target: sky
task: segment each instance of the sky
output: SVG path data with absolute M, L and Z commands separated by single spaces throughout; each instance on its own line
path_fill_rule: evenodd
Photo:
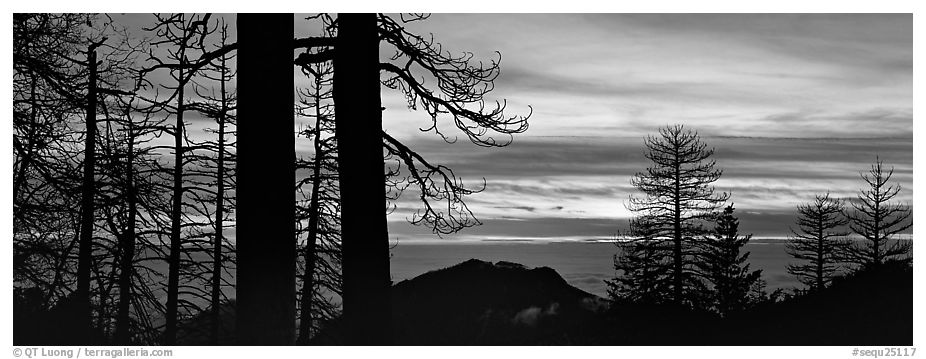
M 609 239 L 626 227 L 631 214 L 625 207 L 630 195 L 639 193 L 629 184 L 632 176 L 648 167 L 642 140 L 667 125 L 680 124 L 699 133 L 703 141 L 715 149 L 714 159 L 724 172 L 715 189 L 729 192 L 741 221 L 740 231 L 762 237 L 784 238 L 796 219 L 796 207 L 827 191 L 840 198 L 853 198 L 864 185 L 859 176 L 878 157 L 895 170 L 893 179 L 903 187 L 897 200 L 912 206 L 913 132 L 913 81 L 912 16 L 908 14 L 434 14 L 426 21 L 406 24 L 411 33 L 434 36 L 444 50 L 456 54 L 471 52 L 477 62 L 501 58 L 501 71 L 486 102 L 507 101 L 506 115 L 531 115 L 527 132 L 515 135 L 509 147 L 485 148 L 471 144 L 447 117 L 438 120 L 441 131 L 460 140 L 450 145 L 435 134 L 418 130 L 431 124 L 425 112 L 409 110 L 403 94 L 383 87 L 384 130 L 433 162 L 448 166 L 474 188 L 486 184 L 484 191 L 467 197 L 466 202 L 483 225 L 440 237 L 407 221 L 421 207 L 414 193 L 406 193 L 388 217 L 391 241 L 441 243 L 478 240 L 570 240 Z M 150 14 L 116 15 L 117 20 L 136 30 L 151 22 Z M 318 36 L 318 26 L 297 15 L 294 19 L 298 36 Z M 208 119 L 191 117 L 190 133 L 214 126 Z M 309 142 L 297 146 L 298 155 L 311 156 Z M 297 88 L 310 80 L 294 68 Z M 385 44 L 381 49 L 384 61 L 393 51 Z M 235 39 L 234 18 L 229 16 L 231 38 Z
M 383 89 L 384 128 L 436 163 L 448 165 L 467 182 L 480 186 L 484 177 L 487 189 L 468 198 L 467 203 L 484 225 L 439 238 L 405 222 L 418 207 L 413 196 L 406 196 L 389 219 L 390 238 L 395 242 L 527 239 L 564 240 L 607 239 L 625 227 L 631 214 L 624 205 L 635 190 L 629 183 L 633 174 L 645 170 L 643 139 L 665 125 L 680 124 L 699 133 L 705 143 L 715 148 L 716 164 L 724 171 L 716 190 L 730 192 L 741 221 L 740 231 L 766 237 L 785 237 L 796 218 L 796 206 L 828 191 L 838 197 L 853 198 L 864 185 L 858 174 L 867 170 L 877 156 L 895 169 L 893 179 L 903 187 L 897 201 L 912 205 L 913 131 L 912 112 L 912 15 L 897 14 L 434 14 L 428 21 L 407 26 L 415 33 L 432 35 L 446 50 L 458 53 L 467 51 L 486 61 L 501 53 L 501 72 L 487 101 L 507 100 L 509 115 L 532 113 L 529 129 L 506 147 L 485 149 L 472 145 L 444 119 L 444 133 L 461 136 L 455 144 L 444 143 L 437 135 L 418 131 L 430 123 L 427 114 L 408 110 L 402 94 Z

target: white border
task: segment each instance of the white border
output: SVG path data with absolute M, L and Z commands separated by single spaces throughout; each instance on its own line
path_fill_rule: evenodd
M 490 0 L 471 0 L 451 2 L 427 0 L 375 1 L 246 1 L 237 2 L 216 0 L 200 1 L 168 0 L 149 3 L 117 0 L 95 1 L 91 3 L 79 1 L 10 1 L 3 4 L 8 9 L 3 15 L 5 24 L 12 24 L 12 12 L 135 12 L 172 11 L 197 12 L 206 10 L 214 12 L 405 12 L 409 11 L 446 12 L 625 12 L 811 12 L 885 12 L 914 14 L 914 39 L 914 137 L 923 130 L 923 124 L 916 119 L 917 110 L 923 105 L 923 88 L 922 63 L 922 34 L 915 31 L 922 28 L 922 18 L 914 1 L 804 1 L 795 0 L 758 2 L 740 1 L 672 1 L 662 0 L 607 2 L 599 0 L 584 0 L 525 2 Z M 514 358 L 526 355 L 539 358 L 594 357 L 614 358 L 697 357 L 708 355 L 712 358 L 851 358 L 854 347 L 830 347 L 386 347 L 157 347 L 173 349 L 174 358 L 256 357 L 341 358 L 358 356 L 371 357 L 471 358 L 486 356 L 491 357 Z M 914 345 L 923 351 L 923 320 L 921 279 L 924 275 L 922 265 L 915 265 L 914 322 Z M 9 239 L 12 233 L 11 178 L 8 171 L 0 200 L 5 204 L 0 215 L 3 230 Z M 12 123 L 8 101 L 0 136 L 3 148 L 11 148 Z M 3 69 L 8 85 L 2 87 L 4 98 L 11 99 L 12 67 L 12 52 L 5 52 Z M 914 176 L 914 207 L 919 209 L 922 202 L 923 179 Z M 0 301 L 6 310 L 11 310 L 12 286 L 5 286 Z M 8 353 L 12 352 L 12 320 L 7 319 L 4 326 Z M 12 29 L 7 25 L 3 39 L 5 49 L 11 49 Z M 11 239 L 1 248 L 3 258 L 10 259 L 12 255 Z M 4 261 L 3 274 L 12 284 L 12 269 L 10 261 Z M 918 172 L 917 158 L 923 148 L 914 140 L 914 171 Z M 13 168 L 10 153 L 0 158 L 2 168 Z M 922 258 L 926 253 L 919 245 L 914 245 L 914 258 Z M 914 226 L 914 239 L 924 229 Z M 877 349 L 869 346 L 858 349 Z

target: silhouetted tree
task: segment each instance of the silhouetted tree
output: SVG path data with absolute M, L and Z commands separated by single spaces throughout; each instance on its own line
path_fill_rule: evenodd
M 627 238 L 622 238 L 617 244 L 620 252 L 614 256 L 614 268 L 618 273 L 616 277 L 611 280 L 606 280 L 609 296 L 614 302 L 623 303 L 656 304 L 667 302 L 669 298 L 670 288 L 669 271 L 671 258 L 669 248 L 665 248 L 668 242 L 658 240 L 655 236 L 659 227 L 645 217 L 639 217 L 630 220 L 630 229 Z
M 165 100 L 149 100 L 152 104 L 146 111 L 160 110 L 173 117 L 174 125 L 165 127 L 164 131 L 173 136 L 173 145 L 169 148 L 173 155 L 168 164 L 171 168 L 164 171 L 170 178 L 171 203 L 168 211 L 169 223 L 169 250 L 167 255 L 168 271 L 167 276 L 165 326 L 163 344 L 175 345 L 177 337 L 178 318 L 182 307 L 193 310 L 199 309 L 194 303 L 180 298 L 181 287 L 198 291 L 202 290 L 202 286 L 189 286 L 181 283 L 182 272 L 191 267 L 187 259 L 183 258 L 183 252 L 187 251 L 185 244 L 197 244 L 184 237 L 183 229 L 202 225 L 191 221 L 187 209 L 191 204 L 185 198 L 191 193 L 193 185 L 184 181 L 190 176 L 185 174 L 185 166 L 196 159 L 190 154 L 193 149 L 188 144 L 184 116 L 191 106 L 188 97 L 187 87 L 199 73 L 203 66 L 207 65 L 213 58 L 202 60 L 209 55 L 204 46 L 204 39 L 216 30 L 210 27 L 210 15 L 171 14 L 167 15 L 155 14 L 155 24 L 145 30 L 154 33 L 155 37 L 151 42 L 154 47 L 165 49 L 162 53 L 151 52 L 147 61 L 154 63 L 140 71 L 144 75 L 166 70 L 172 83 L 162 83 L 156 84 L 171 91 Z
M 296 257 L 295 228 L 295 197 L 293 191 L 295 180 L 294 113 L 293 40 L 294 30 L 292 14 L 239 14 L 237 19 L 238 53 L 238 74 L 237 205 L 237 337 L 240 344 L 277 345 L 292 344 L 295 339 L 295 269 Z
M 498 74 L 498 63 L 472 65 L 472 55 L 452 56 L 431 40 L 410 33 L 388 16 L 373 14 L 341 14 L 338 18 L 338 31 L 334 61 L 334 100 L 336 107 L 336 137 L 338 145 L 338 163 L 342 204 L 341 213 L 343 260 L 343 310 L 348 339 L 357 344 L 384 344 L 390 342 L 390 283 L 386 218 L 383 209 L 386 205 L 383 147 L 400 160 L 408 174 L 408 182 L 419 191 L 424 208 L 412 219 L 413 223 L 429 225 L 435 233 L 450 233 L 478 223 L 460 198 L 474 191 L 465 188 L 449 168 L 431 164 L 412 150 L 382 130 L 380 85 L 404 91 L 411 109 L 424 108 L 435 125 L 423 130 L 439 134 L 447 141 L 436 125 L 439 118 L 449 115 L 456 127 L 464 132 L 473 143 L 484 146 L 505 146 L 510 140 L 496 140 L 488 131 L 508 137 L 527 129 L 526 117 L 504 117 L 504 103 L 487 109 L 482 98 L 493 88 L 492 83 Z M 396 53 L 385 62 L 380 62 L 379 48 L 382 43 L 392 46 Z M 426 87 L 419 71 L 436 81 L 437 93 Z M 446 201 L 445 212 L 431 205 L 431 200 Z M 402 22 L 422 20 L 427 16 L 401 17 Z M 386 73 L 388 77 L 380 82 L 380 72 Z
M 700 283 L 694 269 L 697 251 L 695 244 L 696 238 L 704 233 L 702 222 L 710 218 L 715 210 L 730 196 L 726 193 L 716 193 L 711 184 L 721 177 L 722 170 L 715 168 L 715 161 L 709 159 L 715 151 L 702 142 L 698 134 L 679 125 L 661 128 L 658 136 L 648 136 L 644 142 L 647 150 L 645 157 L 654 163 L 646 171 L 635 174 L 630 183 L 645 194 L 641 197 L 631 196 L 628 208 L 639 216 L 646 216 L 651 225 L 651 236 L 660 241 L 669 241 L 672 245 L 658 245 L 659 249 L 670 251 L 671 300 L 677 304 L 694 305 Z
M 148 144 L 155 125 L 146 115 L 140 121 L 133 116 L 137 84 L 137 58 L 144 50 L 146 43 L 133 39 L 126 29 L 106 16 L 100 18 L 102 38 L 98 43 L 98 85 L 95 90 L 97 107 L 94 134 L 95 140 L 93 181 L 94 221 L 92 236 L 91 267 L 95 289 L 91 292 L 94 299 L 92 307 L 96 314 L 94 327 L 102 342 L 131 343 L 135 334 L 135 342 L 144 342 L 154 329 L 150 322 L 132 319 L 132 308 L 136 315 L 145 311 L 140 305 L 149 305 L 157 300 L 152 291 L 137 289 L 151 284 L 149 280 L 136 277 L 138 270 L 147 271 L 149 266 L 135 263 L 136 249 L 146 250 L 154 245 L 147 237 L 151 232 L 139 227 L 139 223 L 145 224 L 150 216 L 140 215 L 138 208 L 160 200 L 154 188 L 141 172 L 150 170 L 150 148 Z
M 231 93 L 222 91 L 222 83 L 233 77 L 223 63 L 238 46 L 214 35 L 220 34 L 223 19 L 214 19 L 211 14 L 195 15 L 178 14 L 168 15 L 156 14 L 154 25 L 145 29 L 154 35 L 151 41 L 154 47 L 149 53 L 146 66 L 140 70 L 144 96 L 139 97 L 145 105 L 135 109 L 138 113 L 161 118 L 157 138 L 167 134 L 172 140 L 171 146 L 163 142 L 153 149 L 159 153 L 161 171 L 152 175 L 160 180 L 162 191 L 167 193 L 168 200 L 145 209 L 146 213 L 156 214 L 150 224 L 161 228 L 156 233 L 167 249 L 153 248 L 152 252 L 168 263 L 167 273 L 156 273 L 157 278 L 166 277 L 166 303 L 153 308 L 166 312 L 162 343 L 175 343 L 178 337 L 214 337 L 217 322 L 213 318 L 217 307 L 212 302 L 218 289 L 220 301 L 225 297 L 220 288 L 232 285 L 221 272 L 231 273 L 235 259 L 230 244 L 222 234 L 228 216 L 228 208 L 234 205 L 234 200 L 223 195 L 234 188 L 233 167 L 233 130 L 225 126 L 233 124 Z M 205 128 L 203 132 L 220 133 L 217 139 L 200 140 L 200 133 L 189 131 L 187 118 L 191 110 L 217 121 L 219 129 Z M 212 324 L 202 324 L 201 317 Z M 208 311 L 213 315 L 198 315 Z
M 861 190 L 857 197 L 857 201 L 850 202 L 855 211 L 847 213 L 851 230 L 864 238 L 860 243 L 849 243 L 845 248 L 845 260 L 863 266 L 877 266 L 891 259 L 901 259 L 909 255 L 912 249 L 912 242 L 900 240 L 892 240 L 894 236 L 912 227 L 912 213 L 909 206 L 897 203 L 890 203 L 898 194 L 901 189 L 900 184 L 889 184 L 894 169 L 885 170 L 882 159 L 877 159 L 867 174 L 863 173 L 861 177 L 867 184 L 869 188 Z
M 710 236 L 706 236 L 702 241 L 697 267 L 711 287 L 709 298 L 714 308 L 721 316 L 726 317 L 732 313 L 744 310 L 757 297 L 756 292 L 761 292 L 761 287 L 763 283 L 761 279 L 761 270 L 751 270 L 748 261 L 750 252 L 741 253 L 742 248 L 751 239 L 752 235 L 740 236 L 738 230 L 739 220 L 733 215 L 734 209 L 732 204 L 726 207 L 715 219 L 715 226 Z
M 122 117 L 125 121 L 125 135 L 126 145 L 124 165 L 124 191 L 126 198 L 126 224 L 120 237 L 119 252 L 119 298 L 116 319 L 115 341 L 120 344 L 127 345 L 131 343 L 131 336 L 130 329 L 131 325 L 130 310 L 132 296 L 131 292 L 135 261 L 137 216 L 138 212 L 137 203 L 139 198 L 136 181 L 136 159 L 138 155 L 136 151 L 136 145 L 139 140 L 135 122 L 132 117 L 132 99 L 124 107 Z
M 149 148 L 147 144 L 152 132 L 152 123 L 146 115 L 141 121 L 132 118 L 138 81 L 136 65 L 138 55 L 143 53 L 146 43 L 134 40 L 127 30 L 114 22 L 107 16 L 108 33 L 115 36 L 114 40 L 100 42 L 101 54 L 100 65 L 99 108 L 97 122 L 100 126 L 95 158 L 100 167 L 95 171 L 94 196 L 98 202 L 96 214 L 101 225 L 93 230 L 93 266 L 96 276 L 98 301 L 96 326 L 107 342 L 131 343 L 132 332 L 142 335 L 154 329 L 137 321 L 132 321 L 130 311 L 135 298 L 139 302 L 156 300 L 150 292 L 138 291 L 134 299 L 131 292 L 136 286 L 149 284 L 133 277 L 136 272 L 135 257 L 136 247 L 150 248 L 151 244 L 144 236 L 149 233 L 138 228 L 138 202 L 147 202 L 149 198 L 156 198 L 146 180 L 140 178 L 140 172 L 148 169 Z
M 61 313 L 61 337 L 86 344 L 92 332 L 94 342 L 159 343 L 155 335 L 163 324 L 167 333 L 176 331 L 175 319 L 198 310 L 209 293 L 208 276 L 215 262 L 200 255 L 214 242 L 212 232 L 205 229 L 213 217 L 198 217 L 201 201 L 211 196 L 204 156 L 215 148 L 190 141 L 183 125 L 165 126 L 165 120 L 178 120 L 188 109 L 204 110 L 183 89 L 203 67 L 213 64 L 237 46 L 220 44 L 216 52 L 206 52 L 211 41 L 207 36 L 214 31 L 208 15 L 191 17 L 187 23 L 184 15 L 159 16 L 153 29 L 155 47 L 148 60 L 154 63 L 138 71 L 136 64 L 137 41 L 108 16 L 69 14 L 18 14 L 14 20 L 15 122 L 14 147 L 14 218 L 15 286 L 34 287 L 44 294 L 42 308 Z M 181 183 L 180 212 L 181 253 L 164 253 L 162 235 L 173 238 L 175 226 L 177 196 L 163 196 L 165 187 L 175 191 L 178 175 Z M 167 315 L 157 282 L 165 274 L 151 265 L 165 258 L 173 263 L 174 273 L 168 272 L 168 306 L 175 315 Z M 166 131 L 176 141 L 173 147 L 150 145 Z M 157 161 L 171 150 L 182 155 L 166 164 L 183 171 L 173 171 Z M 164 70 L 174 76 L 174 85 L 151 73 Z M 89 47 L 95 47 L 96 61 L 83 60 Z M 127 74 L 139 74 L 140 96 L 135 96 L 136 81 Z M 91 65 L 98 67 L 96 80 L 89 82 Z M 165 100 L 157 95 L 165 88 L 170 93 Z M 89 255 L 80 251 L 90 242 Z M 156 319 L 164 317 L 168 326 Z M 80 321 L 78 328 L 68 327 Z
M 299 296 L 299 331 L 297 343 L 304 346 L 318 332 L 322 323 L 336 318 L 340 313 L 338 304 L 331 299 L 341 295 L 340 202 L 338 185 L 334 113 L 331 98 L 332 67 L 330 62 L 302 65 L 302 71 L 311 78 L 312 83 L 300 93 L 299 115 L 315 121 L 299 132 L 299 136 L 311 140 L 314 155 L 309 159 L 297 158 L 297 193 L 300 199 L 296 204 L 297 236 L 304 244 L 301 249 L 301 288 Z M 324 17 L 323 26 L 330 24 L 330 19 Z
M 78 248 L 77 284 L 74 295 L 74 305 L 85 313 L 78 314 L 82 322 L 77 325 L 88 330 L 80 332 L 77 336 L 83 336 L 90 333 L 90 292 L 92 245 L 95 217 L 94 209 L 95 175 L 97 124 L 96 120 L 97 100 L 99 95 L 97 91 L 97 83 L 98 79 L 96 49 L 101 43 L 92 43 L 87 50 L 87 65 L 89 69 L 87 94 L 86 127 L 84 154 L 83 161 L 83 176 L 81 190 L 80 238 Z
M 199 190 L 192 192 L 197 202 L 192 210 L 199 216 L 211 219 L 208 225 L 199 227 L 200 231 L 197 236 L 210 242 L 201 244 L 211 259 L 210 263 L 202 265 L 200 277 L 208 279 L 209 314 L 208 336 L 211 344 L 216 345 L 220 342 L 222 304 L 229 302 L 221 288 L 231 286 L 227 277 L 223 277 L 223 273 L 232 273 L 234 261 L 233 248 L 223 233 L 229 225 L 230 213 L 235 204 L 235 197 L 228 194 L 235 192 L 234 169 L 235 156 L 232 150 L 235 145 L 234 136 L 236 95 L 228 84 L 236 78 L 229 63 L 235 57 L 230 53 L 221 55 L 202 68 L 199 80 L 194 80 L 194 90 L 198 98 L 189 104 L 190 108 L 215 121 L 217 127 L 204 129 L 207 132 L 212 133 L 214 137 L 201 142 L 191 141 L 195 150 L 191 153 L 196 159 L 197 166 L 190 171 L 196 179 L 192 181 L 197 184 Z M 226 21 L 222 19 L 216 23 L 220 37 L 215 46 L 219 49 L 229 46 Z
M 494 81 L 500 75 L 499 59 L 493 59 L 488 63 L 474 60 L 474 54 L 466 52 L 454 56 L 432 37 L 424 37 L 408 32 L 402 24 L 426 20 L 428 15 L 417 14 L 401 15 L 398 21 L 380 13 L 379 18 L 381 39 L 395 50 L 389 61 L 379 64 L 384 73 L 383 86 L 403 92 L 411 110 L 421 109 L 429 115 L 431 123 L 421 131 L 435 133 L 448 143 L 456 143 L 456 138 L 443 133 L 437 123 L 442 119 L 447 119 L 475 145 L 485 147 L 503 147 L 511 143 L 514 134 L 527 131 L 529 115 L 506 117 L 506 102 L 496 102 L 494 106 L 486 106 L 485 96 L 494 89 Z M 469 188 L 449 167 L 431 163 L 400 141 L 384 132 L 384 146 L 389 159 L 394 159 L 398 166 L 389 170 L 397 175 L 405 174 L 407 178 L 390 180 L 389 198 L 397 198 L 407 188 L 413 189 L 423 205 L 410 219 L 412 224 L 427 226 L 437 235 L 454 233 L 464 228 L 481 224 L 464 202 L 465 196 L 482 191 L 485 183 L 481 188 Z M 428 78 L 435 80 L 434 89 L 427 87 Z
M 126 164 L 124 136 L 116 135 L 124 126 L 132 85 L 130 77 L 140 44 L 109 17 L 86 14 L 18 14 L 14 19 L 14 114 L 15 122 L 14 149 L 18 162 L 14 168 L 14 250 L 21 255 L 23 265 L 14 265 L 17 281 L 45 293 L 44 308 L 61 314 L 54 330 L 65 333 L 62 338 L 46 330 L 47 343 L 62 344 L 73 341 L 81 343 L 110 341 L 113 331 L 119 339 L 129 326 L 136 334 L 152 328 L 140 320 L 130 323 L 124 319 L 127 301 L 123 295 L 127 287 L 143 285 L 137 277 L 126 285 L 123 272 L 130 239 L 136 237 L 125 225 L 127 221 L 115 214 L 127 208 L 125 201 L 130 190 L 123 181 L 134 169 Z M 155 298 L 150 292 L 136 291 L 134 302 L 139 303 Z M 112 295 L 117 288 L 120 296 Z
M 232 134 L 227 127 L 234 122 L 234 118 L 231 114 L 231 110 L 234 106 L 234 96 L 227 88 L 227 83 L 234 78 L 234 74 L 230 70 L 227 63 L 230 57 L 224 55 L 217 66 L 218 79 L 220 83 L 219 98 L 219 109 L 214 114 L 218 127 L 216 131 L 218 139 L 216 145 L 216 186 L 214 226 L 215 232 L 213 246 L 213 264 L 211 302 L 212 312 L 212 331 L 211 335 L 213 344 L 217 344 L 219 339 L 221 297 L 223 262 L 223 250 L 225 238 L 223 233 L 225 226 L 226 206 L 233 207 L 233 202 L 230 206 L 226 197 L 226 182 L 231 178 L 228 174 L 227 163 L 233 158 L 228 149 L 236 143 L 228 143 L 226 136 Z M 226 46 L 227 28 L 223 20 L 222 27 L 222 46 Z M 229 186 L 233 190 L 235 186 Z
M 376 14 L 339 14 L 336 50 L 334 57 L 333 97 L 336 107 L 336 132 L 341 199 L 343 266 L 343 298 L 344 318 L 348 331 L 346 339 L 356 344 L 388 344 L 390 340 L 390 275 L 386 219 L 383 211 L 385 207 L 385 185 L 383 181 L 382 122 L 379 73 L 379 38 Z
M 159 230 L 155 224 L 157 212 L 148 210 L 160 206 L 166 198 L 161 194 L 159 178 L 151 175 L 159 172 L 150 143 L 161 126 L 147 114 L 136 116 L 134 95 L 108 111 L 101 156 L 102 165 L 99 195 L 102 199 L 101 216 L 104 223 L 103 232 L 117 240 L 109 248 L 112 258 L 113 273 L 118 275 L 116 285 L 118 289 L 115 313 L 114 343 L 126 345 L 136 343 L 155 343 L 154 334 L 157 330 L 148 317 L 148 311 L 158 307 L 158 299 L 151 288 L 157 284 L 150 279 L 150 273 L 157 272 L 151 261 L 139 260 L 160 249 L 160 241 L 152 240 Z M 100 237 L 99 241 L 105 246 L 108 241 L 106 237 Z
M 87 77 L 87 66 L 76 60 L 86 53 L 88 34 L 87 24 L 95 18 L 89 14 L 36 14 L 20 13 L 13 15 L 13 41 L 12 46 L 13 68 L 13 202 L 14 274 L 40 281 L 36 274 L 44 270 L 28 268 L 33 265 L 42 266 L 41 251 L 60 251 L 77 232 L 70 224 L 77 224 L 75 213 L 79 212 L 78 201 L 80 189 L 72 185 L 70 173 L 79 173 L 79 161 L 74 161 L 80 140 L 71 134 L 82 131 L 72 127 L 74 118 L 82 115 L 86 107 L 84 94 Z M 67 259 L 67 253 L 60 253 L 59 259 Z M 43 288 L 49 294 L 57 289 Z M 59 233 L 52 236 L 51 229 Z M 52 239 L 61 239 L 57 244 Z
M 805 263 L 789 264 L 786 269 L 800 281 L 814 290 L 825 288 L 831 281 L 835 273 L 838 269 L 840 240 L 849 233 L 839 228 L 849 223 L 843 215 L 844 203 L 837 198 L 833 198 L 827 193 L 823 195 L 816 195 L 813 203 L 803 204 L 797 206 L 799 217 L 797 221 L 798 229 L 791 228 L 791 234 L 785 250 L 794 258 Z
M 90 295 L 93 210 L 92 183 L 92 172 L 95 168 L 93 146 L 95 126 L 96 92 L 90 88 L 97 83 L 95 52 L 99 39 L 92 38 L 93 15 L 67 14 L 15 14 L 13 21 L 13 106 L 13 152 L 15 157 L 13 176 L 14 272 L 20 285 L 40 288 L 47 306 L 69 303 L 71 317 L 62 318 L 62 325 L 72 324 L 71 330 L 77 330 L 73 340 L 86 342 L 90 333 Z M 76 246 L 77 263 L 69 256 Z M 70 133 L 86 134 L 83 139 Z M 58 301 L 69 295 L 70 300 Z M 71 173 L 83 173 L 77 177 Z

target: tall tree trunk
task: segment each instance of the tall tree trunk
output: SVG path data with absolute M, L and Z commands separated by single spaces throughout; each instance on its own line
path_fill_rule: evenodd
M 818 218 L 817 229 L 818 229 L 817 236 L 817 246 L 816 281 L 816 289 L 821 291 L 824 287 L 824 241 L 823 230 L 824 226 L 822 216 Z
M 240 344 L 255 345 L 291 345 L 295 338 L 295 197 L 293 191 L 295 172 L 293 41 L 293 14 L 239 14 L 237 19 L 238 37 L 238 128 L 237 249 L 237 335 Z
M 86 136 L 81 204 L 77 284 L 73 304 L 77 310 L 78 319 L 77 328 L 81 332 L 75 334 L 79 342 L 86 343 L 91 337 L 90 281 L 94 216 L 95 166 L 96 155 L 95 150 L 96 143 L 97 66 L 96 51 L 92 47 L 88 51 L 89 76 L 87 98 Z
M 305 250 L 304 249 L 305 270 L 303 274 L 303 283 L 300 306 L 301 310 L 298 344 L 303 345 L 308 344 L 310 338 L 312 325 L 312 316 L 311 309 L 314 292 L 315 253 L 317 243 L 319 211 L 319 193 L 321 185 L 321 163 L 324 156 L 321 147 L 321 127 L 322 119 L 318 97 L 316 97 L 316 123 L 314 143 L 315 157 L 313 163 L 312 193 L 310 198 L 309 219 L 309 233 Z
M 683 263 L 682 243 L 683 239 L 681 220 L 681 193 L 680 184 L 681 180 L 680 165 L 676 161 L 674 171 L 674 195 L 673 226 L 674 240 L 673 257 L 673 294 L 675 304 L 682 304 L 682 289 L 683 283 L 682 279 Z M 676 148 L 676 158 L 679 158 Z
M 212 345 L 217 345 L 219 340 L 220 318 L 220 306 L 222 259 L 222 247 L 224 223 L 223 224 L 225 193 L 224 179 L 225 175 L 224 163 L 225 141 L 225 132 L 227 108 L 225 67 L 226 63 L 226 58 L 222 56 L 221 63 L 222 72 L 220 76 L 220 86 L 221 106 L 218 119 L 218 139 L 217 180 L 215 222 L 215 235 L 213 245 L 213 264 L 211 300 L 212 311 L 211 338 Z
M 129 331 L 130 323 L 129 311 L 131 300 L 132 277 L 134 273 L 135 237 L 137 195 L 134 180 L 134 162 L 135 158 L 134 149 L 134 136 L 132 119 L 128 118 L 129 123 L 127 132 L 128 142 L 126 165 L 126 187 L 128 220 L 120 242 L 121 255 L 119 276 L 119 299 L 116 324 L 116 342 L 122 345 L 130 345 L 131 335 Z
M 382 119 L 380 94 L 377 19 L 376 14 L 339 14 L 338 19 L 338 36 L 334 58 L 333 94 L 336 111 L 336 133 L 340 187 L 342 205 L 341 209 L 343 290 L 343 314 L 347 331 L 345 339 L 352 344 L 389 344 L 391 340 L 391 311 L 388 233 L 385 212 L 385 186 L 382 141 Z
M 872 262 L 875 266 L 879 266 L 881 264 L 882 260 L 879 250 L 881 239 L 882 225 L 881 227 L 882 216 L 880 196 L 877 196 L 875 203 L 875 209 L 873 214 L 874 224 L 874 239 L 872 242 Z M 881 185 L 882 181 L 880 176 L 878 176 L 877 181 L 878 185 L 876 189 L 877 193 L 881 193 Z
M 181 234 L 183 184 L 183 173 L 184 107 L 184 90 L 186 81 L 184 79 L 184 70 L 180 68 L 180 79 L 177 98 L 177 111 L 174 132 L 174 163 L 171 217 L 171 239 L 168 263 L 168 280 L 166 310 L 166 323 L 164 335 L 164 345 L 176 345 L 179 286 L 180 254 L 182 250 Z M 182 43 L 179 50 L 180 58 L 183 59 L 186 45 Z M 182 60 L 181 65 L 186 62 Z

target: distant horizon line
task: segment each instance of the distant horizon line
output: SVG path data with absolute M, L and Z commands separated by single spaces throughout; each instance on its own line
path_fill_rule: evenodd
M 622 239 L 617 239 L 611 236 L 554 237 L 509 237 L 488 236 L 482 239 L 473 238 L 455 239 L 439 238 L 431 239 L 409 238 L 390 238 L 390 245 L 413 244 L 435 244 L 439 245 L 468 244 L 497 244 L 501 245 L 510 244 L 546 244 L 565 243 L 586 244 L 609 243 L 617 243 L 622 241 Z M 789 236 L 753 236 L 748 243 L 761 244 L 783 244 L 789 240 Z M 898 233 L 894 239 L 912 241 L 913 233 Z M 845 239 L 856 241 L 865 240 L 861 236 L 851 235 Z
M 729 135 L 703 135 L 699 134 L 701 138 L 728 139 L 758 139 L 781 140 L 823 140 L 838 141 L 843 140 L 847 141 L 856 140 L 914 140 L 913 135 L 907 136 L 879 136 L 857 137 L 799 137 L 787 136 L 783 137 L 769 136 L 747 136 L 743 135 L 739 136 Z M 638 138 L 641 136 L 616 136 L 594 135 L 540 135 L 520 134 L 513 139 L 522 138 Z

